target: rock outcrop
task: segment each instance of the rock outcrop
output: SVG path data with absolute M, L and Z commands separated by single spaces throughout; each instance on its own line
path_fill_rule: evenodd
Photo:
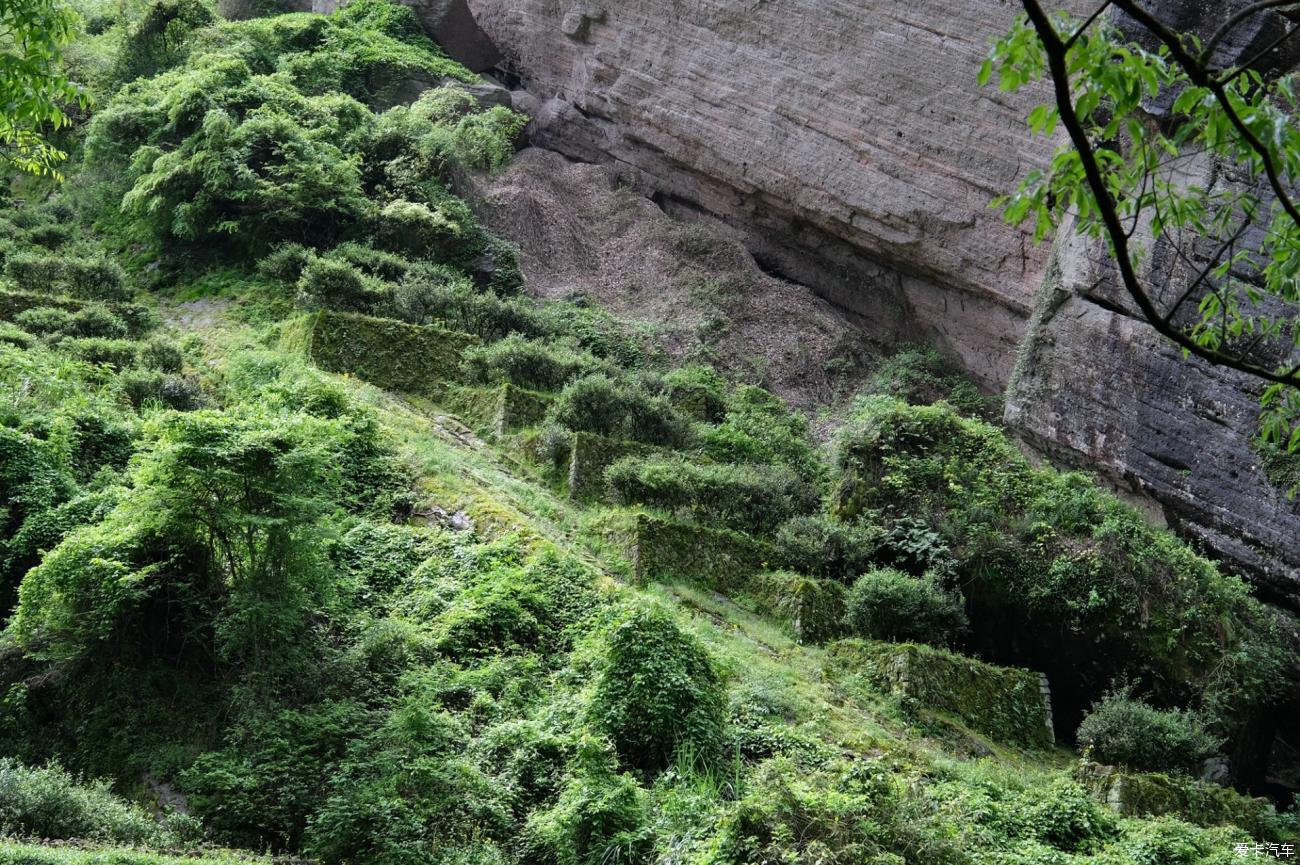
M 667 210 L 728 224 L 768 269 L 804 283 L 851 315 L 877 340 L 933 341 L 990 390 L 1009 390 L 1007 420 L 1032 446 L 1059 462 L 1093 469 L 1219 556 L 1257 577 L 1274 601 L 1300 609 L 1300 523 L 1294 504 L 1265 478 L 1251 444 L 1256 409 L 1247 383 L 1232 374 L 1184 361 L 1095 283 L 1103 257 L 1094 250 L 1065 250 L 1046 293 L 1050 251 L 1001 221 L 988 202 L 1049 159 L 1053 144 L 1028 136 L 1023 117 L 1043 91 L 1008 95 L 976 86 L 976 72 L 991 39 L 1006 30 L 1020 6 L 1012 0 L 782 0 L 469 0 L 478 21 L 503 52 L 506 70 L 528 90 L 515 103 L 532 109 L 534 141 L 578 160 L 600 163 L 653 196 Z M 1243 1 L 1161 0 L 1158 11 L 1187 27 L 1220 18 Z M 1225 56 L 1254 56 L 1268 26 L 1243 29 L 1223 45 Z
M 608 162 L 666 206 L 722 221 L 740 231 L 763 266 L 808 285 L 857 317 L 873 335 L 886 340 L 928 339 L 941 345 L 991 390 L 1004 386 L 1046 264 L 1047 250 L 1033 247 L 1021 230 L 1006 226 L 987 205 L 1025 170 L 1043 164 L 1048 151 L 1023 132 L 1030 95 L 1009 96 L 976 86 L 976 71 L 992 37 L 1008 28 L 1015 8 L 1007 0 L 880 2 L 849 0 L 673 0 L 639 0 L 610 4 L 586 0 L 471 0 L 479 22 L 507 56 L 507 66 L 540 102 L 533 141 L 584 161 Z

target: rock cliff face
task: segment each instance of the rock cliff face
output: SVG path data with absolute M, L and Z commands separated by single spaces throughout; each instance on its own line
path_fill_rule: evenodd
M 976 86 L 975 73 L 991 39 L 1006 30 L 1020 6 L 1011 0 L 596 0 L 470 0 L 471 9 L 529 95 L 519 100 L 534 113 L 533 141 L 579 160 L 604 163 L 668 209 L 727 223 L 768 269 L 807 285 L 851 315 L 877 340 L 927 340 L 939 345 L 988 388 L 1008 391 L 1008 421 L 1033 447 L 1059 462 L 1091 468 L 1224 558 L 1257 576 L 1275 601 L 1300 609 L 1300 523 L 1294 504 L 1267 482 L 1250 442 L 1256 411 L 1245 382 L 1225 372 L 1185 363 L 1099 286 L 1105 260 L 1095 251 L 1062 244 L 1057 262 L 987 207 L 990 200 L 1050 157 L 1051 143 L 1029 138 L 1022 119 L 1039 94 L 1009 96 Z M 1234 5 L 1200 0 L 1168 0 L 1159 11 L 1186 27 L 1221 18 Z M 1244 30 L 1222 50 L 1245 54 L 1274 28 Z
M 721 220 L 740 230 L 762 264 L 815 290 L 856 315 L 876 337 L 936 340 L 991 389 L 1005 386 L 1048 254 L 988 209 L 989 199 L 1011 187 L 1021 171 L 1042 163 L 1047 151 L 1023 133 L 1028 100 L 977 88 L 974 75 L 991 39 L 1013 20 L 1009 0 L 862 2 L 858 0 L 582 0 L 471 0 L 472 11 L 540 103 L 534 141 L 578 159 L 613 163 L 630 179 L 657 193 L 660 204 Z

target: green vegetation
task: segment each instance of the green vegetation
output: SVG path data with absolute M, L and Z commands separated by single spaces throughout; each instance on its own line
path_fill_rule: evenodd
M 879 524 L 903 519 L 918 520 L 940 541 L 947 566 L 965 588 L 975 643 L 1004 659 L 1043 663 L 1053 681 L 1096 698 L 1114 681 L 1124 676 L 1143 679 L 1160 700 L 1176 704 L 1190 696 L 1211 715 L 1228 715 L 1250 701 L 1267 700 L 1279 683 L 1282 659 L 1269 614 L 1247 594 L 1244 583 L 1222 573 L 1167 532 L 1151 528 L 1137 512 L 1103 493 L 1085 476 L 1033 469 L 1002 432 L 982 421 L 964 418 L 942 405 L 916 408 L 891 399 L 871 399 L 841 433 L 837 447 L 836 511 L 844 518 Z M 1007 645 L 1006 629 L 1016 630 L 1020 645 Z
M 875 639 L 894 641 L 916 641 L 940 645 L 950 644 L 965 631 L 968 625 L 960 596 L 945 589 L 929 576 L 913 576 L 891 568 L 870 570 L 855 581 L 847 596 L 845 620 L 847 627 L 856 634 Z
M 1220 744 L 1205 728 L 1204 724 L 1193 714 L 1172 710 L 1160 711 L 1132 698 L 1130 691 L 1121 690 L 1108 694 L 1096 704 L 1084 719 L 1078 730 L 1079 744 L 1090 757 L 1103 763 L 1123 765 L 1139 770 L 1196 772 L 1204 759 L 1215 751 Z
M 7 36 L 0 65 L 0 99 L 6 107 L 0 118 L 0 145 L 5 163 L 19 171 L 58 176 L 57 165 L 68 156 L 47 138 L 49 129 L 58 130 L 71 122 L 67 112 L 75 106 L 87 107 L 88 99 L 84 92 L 70 80 L 60 62 L 63 48 L 74 38 L 78 18 L 74 11 L 56 0 L 20 0 L 0 6 L 0 28 Z
M 1157 721 L 1203 716 L 1218 747 L 1274 681 L 1280 649 L 1245 586 L 1077 476 L 1032 470 L 997 428 L 953 411 L 965 390 L 924 355 L 883 366 L 878 391 L 949 402 L 923 407 L 882 396 L 860 402 L 832 449 L 815 441 L 808 421 L 771 394 L 696 365 L 672 369 L 656 336 L 584 302 L 528 299 L 513 249 L 484 229 L 448 184 L 462 172 L 495 170 L 511 155 L 522 120 L 455 85 L 476 80 L 422 36 L 408 7 L 358 0 L 332 17 L 282 13 L 229 22 L 190 0 L 153 0 L 102 13 L 76 59 L 102 106 L 74 129 L 72 183 L 0 218 L 0 617 L 0 836 L 0 862 L 64 865 L 271 862 L 266 854 L 353 865 L 549 863 L 1078 863 L 1221 862 L 1238 840 L 1290 837 L 1289 816 L 1166 801 L 1159 819 L 1117 813 L 1050 735 L 1036 669 L 1064 645 L 1052 685 L 1086 707 L 1122 676 L 1140 677 Z M 1190 769 L 1191 752 L 1166 749 L 1142 765 Z M 1148 730 L 1126 716 L 1092 746 Z

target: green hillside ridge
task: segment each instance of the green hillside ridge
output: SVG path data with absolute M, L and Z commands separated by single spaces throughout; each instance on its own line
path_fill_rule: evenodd
M 218 865 L 298 859 L 362 865 L 577 863 L 972 863 L 1230 863 L 1237 844 L 1294 841 L 1296 816 L 1194 776 L 1281 687 L 1285 655 L 1268 610 L 1236 579 L 1081 476 L 1034 468 L 985 414 L 987 401 L 919 349 L 882 361 L 873 391 L 846 405 L 832 441 L 760 385 L 666 362 L 653 333 L 584 303 L 531 300 L 512 247 L 483 228 L 454 189 L 456 172 L 495 170 L 513 154 L 525 120 L 502 107 L 485 108 L 456 83 L 476 80 L 425 38 L 410 9 L 384 0 L 357 0 L 332 17 L 298 13 L 224 22 L 200 0 L 153 0 L 122 15 L 94 8 L 68 63 L 100 101 L 68 134 L 75 159 L 61 188 L 15 178 L 0 228 L 0 790 L 0 863 Z M 1120 774 L 1133 792 L 1118 811 L 1108 802 Z M 1052 681 L 1052 730 L 1037 673 Z M 406 103 L 411 80 L 435 84 Z

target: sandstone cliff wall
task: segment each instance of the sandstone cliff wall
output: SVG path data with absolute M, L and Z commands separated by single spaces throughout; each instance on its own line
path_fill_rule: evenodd
M 1066 244 L 1045 294 L 1050 252 L 1004 224 L 987 203 L 1050 157 L 1051 143 L 1029 138 L 1022 119 L 1041 92 L 1007 96 L 975 85 L 976 71 L 991 39 L 1006 29 L 1020 5 L 1009 0 L 472 0 L 469 6 L 531 96 L 535 142 L 581 160 L 607 163 L 666 207 L 731 225 L 766 267 L 803 283 L 851 314 L 877 340 L 932 340 L 991 389 L 1009 389 L 1007 421 L 1033 446 L 1057 461 L 1095 470 L 1221 556 L 1260 577 L 1275 600 L 1300 609 L 1300 524 L 1294 504 L 1266 481 L 1250 443 L 1256 411 L 1245 383 L 1230 374 L 1184 362 L 1101 286 L 1105 257 Z M 1187 25 L 1225 13 L 1225 4 L 1206 0 L 1169 0 L 1161 11 Z M 1255 28 L 1224 48 L 1242 52 L 1267 34 Z
M 541 103 L 534 141 L 585 161 L 612 161 L 631 178 L 657 193 L 661 203 L 725 221 L 742 232 L 763 265 L 806 284 L 853 313 L 879 338 L 936 340 L 990 388 L 1004 387 L 1046 263 L 1046 253 L 988 209 L 989 199 L 1011 187 L 1020 172 L 1042 163 L 1046 151 L 1022 132 L 1028 96 L 1009 97 L 976 87 L 975 73 L 991 39 L 1011 22 L 1014 8 L 1007 0 L 862 2 L 854 0 L 471 0 L 472 11 Z

